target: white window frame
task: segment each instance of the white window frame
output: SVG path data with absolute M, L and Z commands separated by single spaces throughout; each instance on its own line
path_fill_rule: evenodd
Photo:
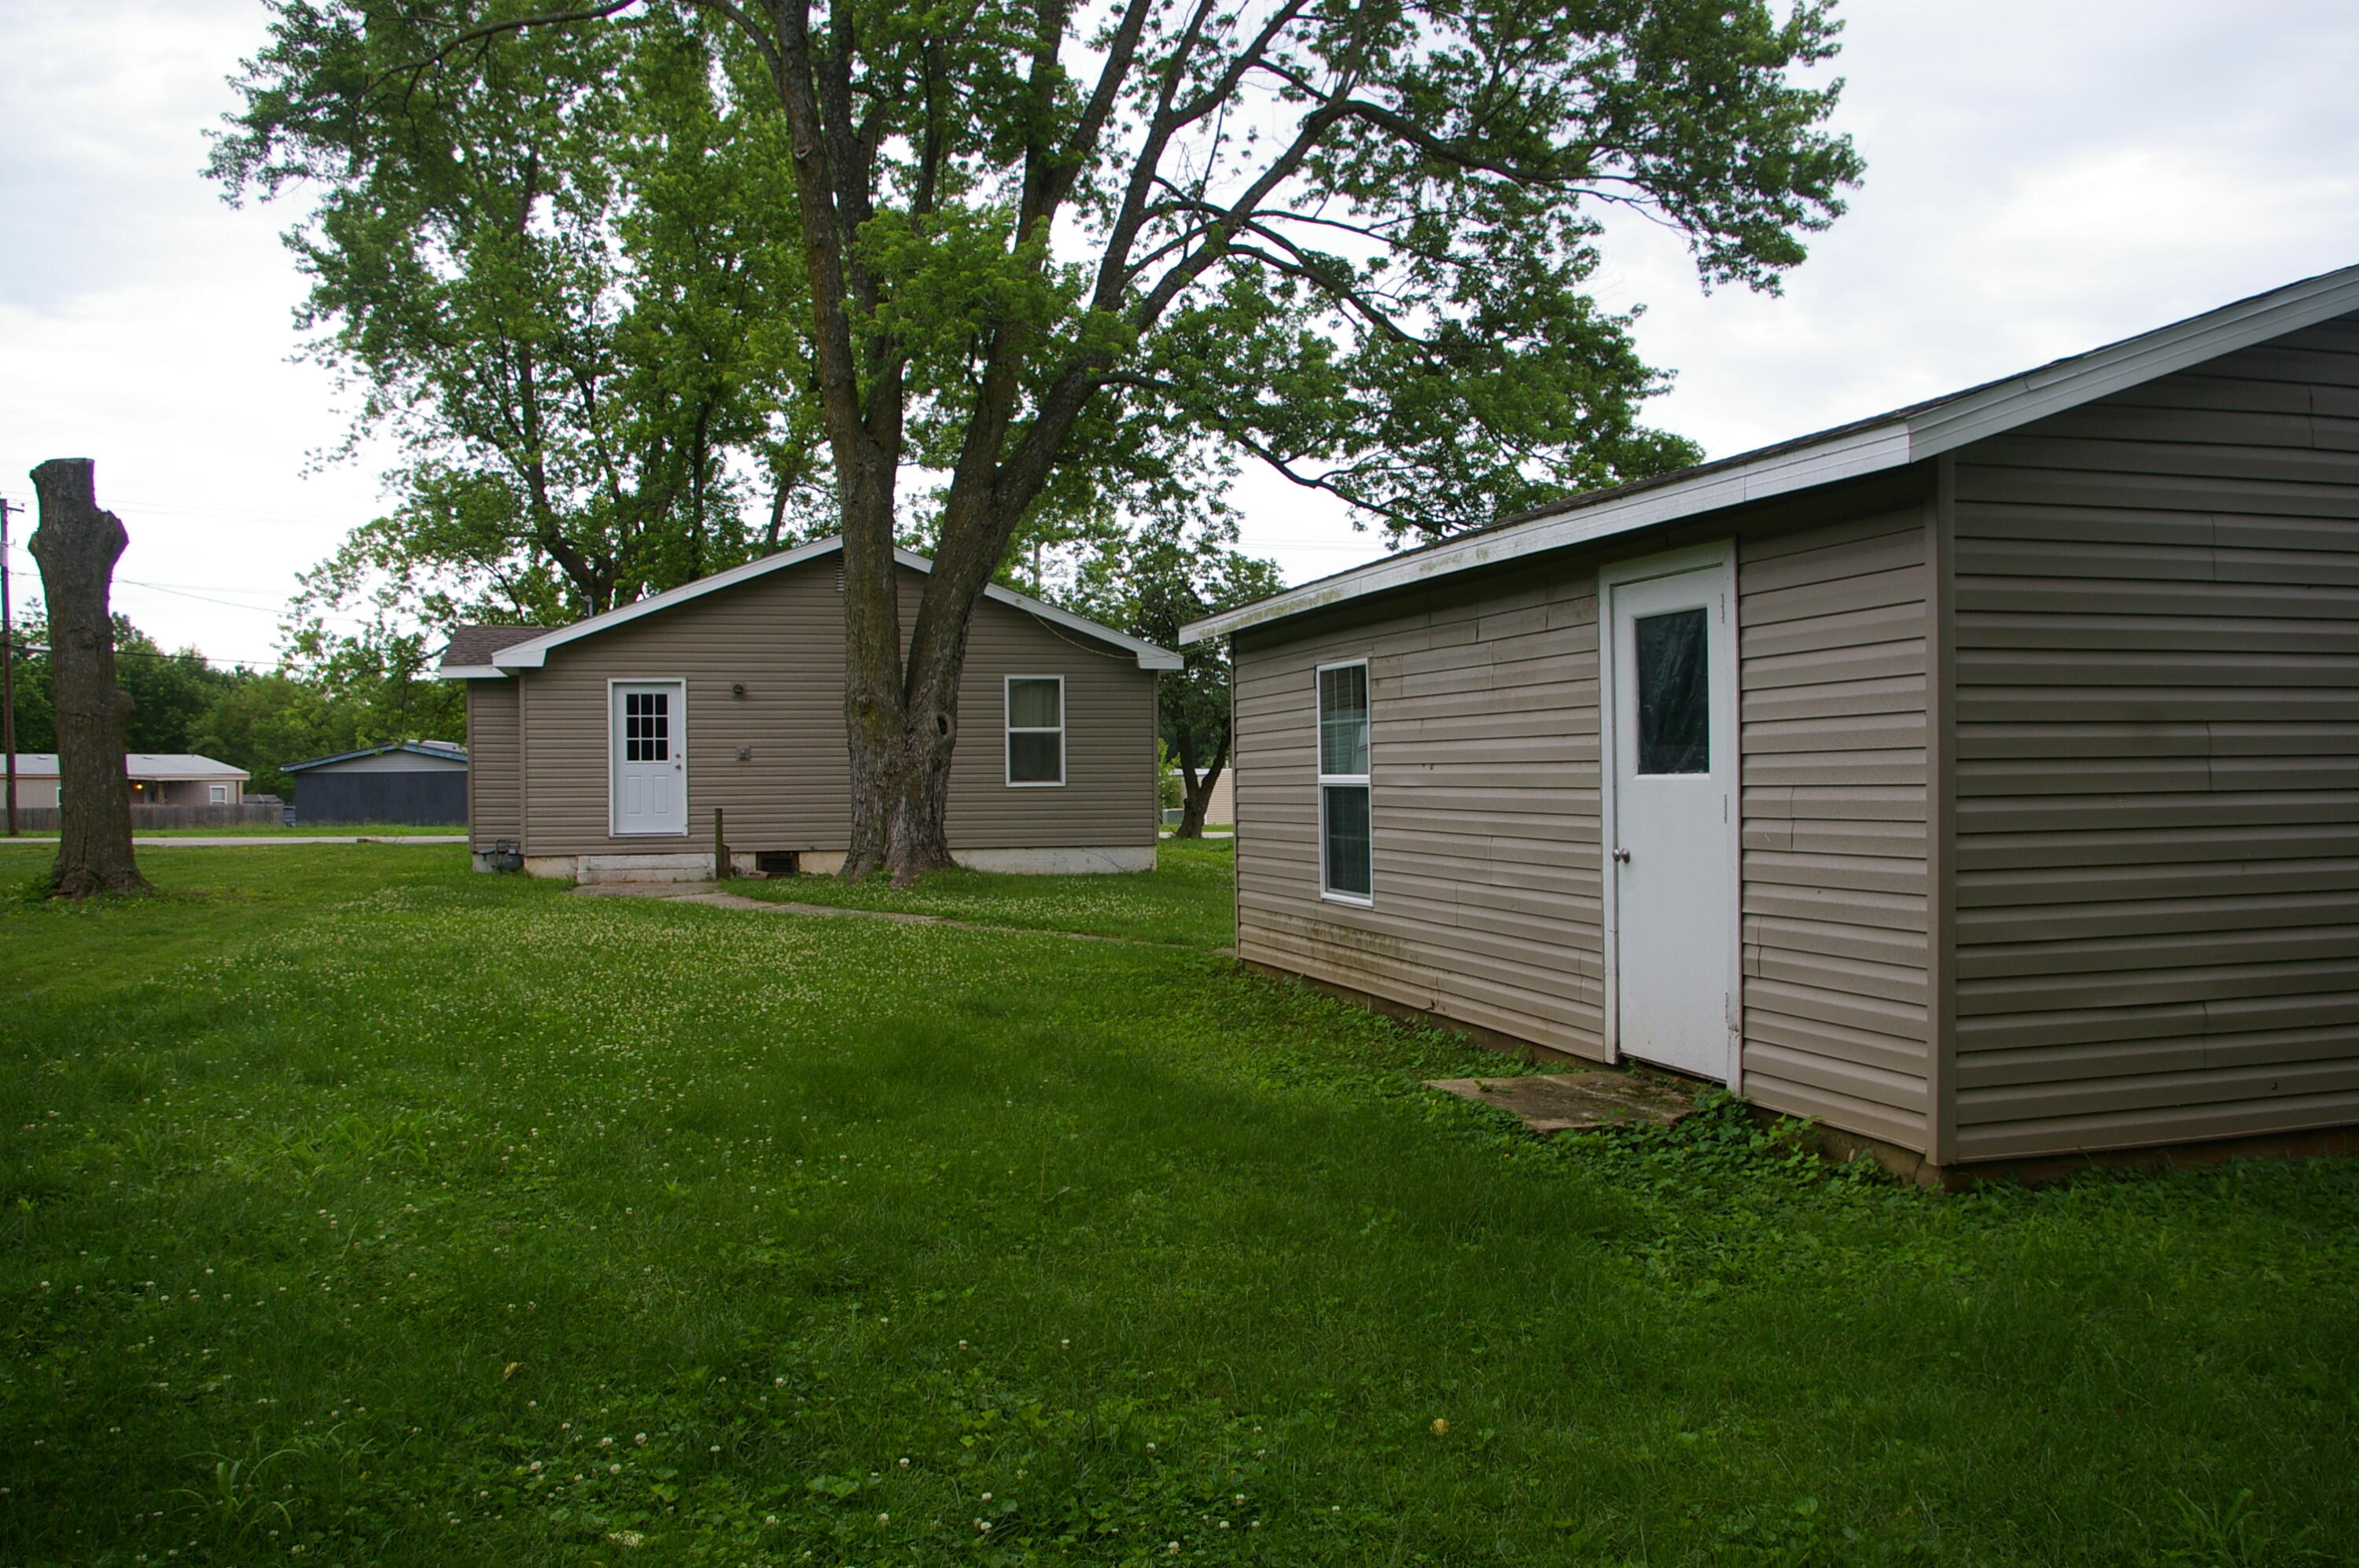
M 208 786 L 209 793 L 208 800 L 210 804 L 229 804 L 229 786 L 223 784 L 215 784 Z
M 1064 789 L 1069 772 L 1069 746 L 1066 683 L 1063 675 L 1034 674 L 1009 674 L 1003 677 L 1003 757 L 1005 787 L 1011 789 Z M 1059 737 L 1059 774 L 1057 779 L 1016 780 L 1013 777 L 1013 738 L 1017 735 L 1053 734 Z M 1016 726 L 1013 724 L 1012 686 L 1017 681 L 1053 681 L 1058 689 L 1059 724 L 1052 729 L 1046 726 Z
M 687 736 L 688 680 L 682 676 L 608 677 L 605 696 L 606 763 L 609 838 L 646 839 L 650 838 L 688 839 L 694 830 L 690 800 Z M 669 685 L 675 689 L 679 702 L 671 722 L 676 724 L 680 764 L 680 783 L 683 827 L 677 832 L 626 832 L 619 825 L 620 808 L 615 692 L 617 686 Z
M 1320 664 L 1314 669 L 1312 739 L 1314 773 L 1317 781 L 1318 856 L 1321 900 L 1360 908 L 1374 907 L 1373 729 L 1373 679 L 1367 674 L 1370 660 L 1364 657 Z M 1354 775 L 1329 775 L 1324 769 L 1322 689 L 1324 675 L 1332 670 L 1360 668 L 1366 694 L 1365 743 L 1368 771 Z M 1369 892 L 1363 894 L 1333 889 L 1328 859 L 1329 839 L 1327 814 L 1329 787 L 1359 787 L 1366 790 L 1369 802 Z

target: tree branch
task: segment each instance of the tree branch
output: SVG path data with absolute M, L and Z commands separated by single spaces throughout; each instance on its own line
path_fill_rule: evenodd
M 460 32 L 429 55 L 383 71 L 368 84 L 371 90 L 385 81 L 402 72 L 418 73 L 439 63 L 468 44 L 537 27 L 561 25 L 604 19 L 636 4 L 640 0 L 613 0 L 608 4 L 574 11 L 550 12 L 482 24 Z

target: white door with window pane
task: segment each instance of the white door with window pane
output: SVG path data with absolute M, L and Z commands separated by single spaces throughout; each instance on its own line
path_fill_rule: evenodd
M 1613 942 L 1613 1028 L 1620 1054 L 1729 1082 L 1737 1072 L 1738 984 L 1735 636 L 1733 559 L 1723 546 L 1609 568 L 1601 573 L 1603 760 L 1607 768 L 1605 885 Z
M 679 681 L 614 682 L 610 686 L 610 829 L 614 835 L 685 835 L 688 827 L 684 759 L 684 686 Z

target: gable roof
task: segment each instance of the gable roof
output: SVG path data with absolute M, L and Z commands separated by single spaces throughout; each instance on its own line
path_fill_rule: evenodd
M 708 594 L 841 550 L 842 539 L 836 535 L 752 561 L 560 628 L 457 628 L 438 673 L 445 679 L 503 679 L 510 670 L 541 668 L 551 649 Z M 985 588 L 984 596 L 1132 655 L 1141 670 L 1178 670 L 1185 663 L 1180 655 L 994 583 Z M 453 663 L 453 654 L 461 651 L 460 631 L 518 630 L 527 636 L 486 650 L 479 662 Z M 921 572 L 930 572 L 931 561 L 910 550 L 896 550 L 898 564 Z M 464 650 L 473 656 L 477 646 L 470 644 Z
M 278 765 L 281 772 L 291 773 L 350 760 L 397 752 L 410 753 L 463 764 L 468 760 L 467 747 L 455 743 L 438 741 L 411 742 L 404 741 L 360 748 L 342 753 Z
M 1725 507 L 1901 467 L 2359 309 L 2359 265 L 2308 278 L 2087 353 L 1861 420 L 1641 481 L 1568 498 L 1460 536 L 1396 554 L 1181 627 L 1182 645 L 1518 558 L 1587 543 Z
M 129 779 L 164 782 L 200 779 L 249 779 L 249 772 L 220 760 L 196 754 L 153 754 L 125 753 L 125 773 Z M 19 779 L 54 777 L 59 774 L 58 753 L 20 753 L 16 755 L 16 772 Z
M 437 672 L 447 678 L 459 678 L 461 670 L 480 673 L 477 678 L 495 678 L 499 672 L 491 665 L 492 655 L 502 648 L 543 634 L 550 628 L 533 625 L 463 624 L 452 627 Z

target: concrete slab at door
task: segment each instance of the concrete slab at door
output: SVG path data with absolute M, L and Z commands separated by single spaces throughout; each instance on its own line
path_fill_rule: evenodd
M 1609 918 L 1611 1029 L 1620 1054 L 1734 1084 L 1739 1072 L 1738 857 L 1735 601 L 1733 547 L 1720 544 L 1607 567 L 1601 574 L 1601 676 L 1604 748 L 1606 888 Z
M 678 681 L 616 681 L 610 683 L 610 832 L 616 836 L 681 836 L 687 833 L 684 683 Z

